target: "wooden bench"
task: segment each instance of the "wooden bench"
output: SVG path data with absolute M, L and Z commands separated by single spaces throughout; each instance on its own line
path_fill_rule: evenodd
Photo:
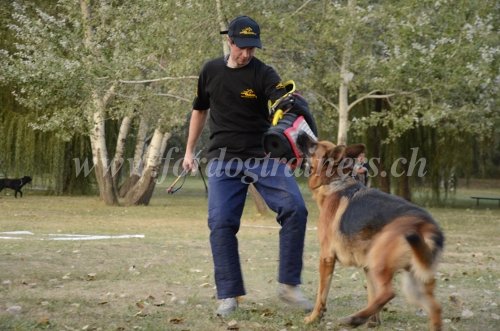
M 500 206 L 500 197 L 495 197 L 477 196 L 471 196 L 472 199 L 476 199 L 476 206 L 479 206 L 479 201 L 482 200 L 491 200 L 498 201 L 499 203 L 499 208 Z

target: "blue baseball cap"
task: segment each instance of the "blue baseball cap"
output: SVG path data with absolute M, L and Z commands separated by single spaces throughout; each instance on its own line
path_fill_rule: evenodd
M 219 32 L 222 34 L 227 34 L 234 42 L 239 48 L 254 47 L 262 48 L 260 37 L 260 27 L 254 20 L 247 16 L 238 16 L 229 23 L 228 30 Z

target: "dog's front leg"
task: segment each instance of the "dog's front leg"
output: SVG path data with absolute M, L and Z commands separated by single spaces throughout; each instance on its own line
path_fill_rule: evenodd
M 319 269 L 320 277 L 317 295 L 314 309 L 313 310 L 310 315 L 305 318 L 305 323 L 311 323 L 317 319 L 321 319 L 322 315 L 326 310 L 326 303 L 332 279 L 335 263 L 335 256 L 326 256 L 322 255 L 320 258 Z

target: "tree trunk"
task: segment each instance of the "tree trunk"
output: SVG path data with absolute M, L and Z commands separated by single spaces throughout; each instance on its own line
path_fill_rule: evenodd
M 168 142 L 172 135 L 172 133 L 168 132 L 166 133 L 165 133 L 163 137 L 161 146 L 160 151 L 160 164 L 164 163 L 163 162 L 163 156 L 165 152 Z
M 107 205 L 118 205 L 118 197 L 114 188 L 112 174 L 111 174 L 109 161 L 105 138 L 105 122 L 102 109 L 97 95 L 95 93 L 94 98 L 97 108 L 93 115 L 93 131 L 91 134 L 91 138 L 93 158 L 95 167 L 95 173 L 99 189 L 100 197 Z
M 255 203 L 257 210 L 259 214 L 263 215 L 267 214 L 268 210 L 268 207 L 265 201 L 253 184 L 249 184 L 249 192 Z
M 120 127 L 119 134 L 117 139 L 115 155 L 113 159 L 112 170 L 113 184 L 115 188 L 118 188 L 118 183 L 122 172 L 122 168 L 124 163 L 124 159 L 123 157 L 125 149 L 125 145 L 130 129 L 132 120 L 130 116 L 125 116 L 122 121 Z
M 92 131 L 90 135 L 96 178 L 99 190 L 100 198 L 108 205 L 118 205 L 118 198 L 110 169 L 105 137 L 105 109 L 108 102 L 114 94 L 115 85 L 112 85 L 101 98 L 97 91 L 93 91 L 92 96 L 94 109 L 91 121 L 92 125 Z M 80 0 L 80 5 L 82 17 L 84 33 L 84 45 L 86 49 L 95 54 L 99 52 L 96 48 L 91 45 L 94 38 L 94 31 L 91 24 L 91 9 L 88 0 Z M 90 70 L 90 64 L 88 69 Z
M 349 128 L 349 96 L 348 92 L 350 83 L 353 78 L 353 73 L 349 71 L 351 59 L 353 39 L 354 39 L 354 31 L 351 29 L 343 51 L 340 71 L 341 81 L 339 89 L 339 115 L 338 130 L 337 145 L 347 145 L 347 135 Z M 353 12 L 357 3 L 353 0 L 349 0 L 348 5 L 351 17 L 355 15 Z
M 125 203 L 128 205 L 148 205 L 152 196 L 156 183 L 156 179 L 158 176 L 159 169 L 161 162 L 161 158 L 163 153 L 162 146 L 166 146 L 163 142 L 166 136 L 156 128 L 149 148 L 148 155 L 143 174 L 137 182 L 125 196 Z
M 221 32 L 227 29 L 227 27 L 224 21 L 225 21 L 222 12 L 222 7 L 221 0 L 216 0 L 216 6 L 217 18 L 220 28 Z M 227 40 L 223 34 L 222 38 L 222 42 L 223 54 L 228 56 L 229 52 L 229 47 L 227 43 Z
M 387 153 L 386 151 L 387 147 L 382 144 L 382 140 L 387 136 L 386 128 L 381 125 L 377 125 L 371 129 L 372 134 L 368 138 L 368 142 L 371 146 L 371 150 L 370 152 L 373 158 L 374 162 L 375 169 L 377 170 L 377 176 L 373 178 L 373 182 L 377 182 L 373 186 L 378 187 L 382 191 L 387 193 L 391 193 L 391 188 L 390 173 L 386 170 L 384 162 L 387 157 Z M 384 100 L 380 99 L 375 99 L 375 105 L 374 112 L 379 113 L 383 111 L 385 104 Z
M 337 145 L 347 145 L 347 134 L 349 125 L 348 112 L 348 82 L 343 81 L 340 85 L 339 92 L 339 113 L 338 130 Z
M 411 191 L 410 187 L 409 176 L 406 175 L 407 169 L 408 171 L 407 166 L 405 166 L 406 170 L 405 171 L 405 175 L 399 177 L 398 182 L 398 195 L 407 200 L 407 201 L 411 201 Z
M 137 134 L 133 163 L 130 167 L 130 175 L 121 186 L 119 190 L 119 197 L 123 198 L 127 193 L 137 182 L 141 176 L 143 165 L 143 157 L 145 145 L 145 140 L 149 127 L 146 120 L 141 115 L 140 120 L 139 128 Z

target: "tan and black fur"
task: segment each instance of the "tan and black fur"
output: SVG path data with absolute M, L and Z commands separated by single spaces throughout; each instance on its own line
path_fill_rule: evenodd
M 368 303 L 362 310 L 342 319 L 340 323 L 356 327 L 366 323 L 370 326 L 380 325 L 379 311 L 395 296 L 392 286 L 392 281 L 396 272 L 402 271 L 405 294 L 411 300 L 427 311 L 430 321 L 430 329 L 436 331 L 442 329 L 441 308 L 433 294 L 435 287 L 435 269 L 444 246 L 444 235 L 430 214 L 423 209 L 401 198 L 373 189 L 367 188 L 349 175 L 352 170 L 353 160 L 365 149 L 364 145 L 339 146 L 327 141 L 314 142 L 306 136 L 301 136 L 298 141 L 300 149 L 308 159 L 311 173 L 308 184 L 318 205 L 320 212 L 318 227 L 318 234 L 320 243 L 319 284 L 314 310 L 305 320 L 307 324 L 320 319 L 326 310 L 326 304 L 335 265 L 338 262 L 346 266 L 356 266 L 364 269 L 367 280 Z

